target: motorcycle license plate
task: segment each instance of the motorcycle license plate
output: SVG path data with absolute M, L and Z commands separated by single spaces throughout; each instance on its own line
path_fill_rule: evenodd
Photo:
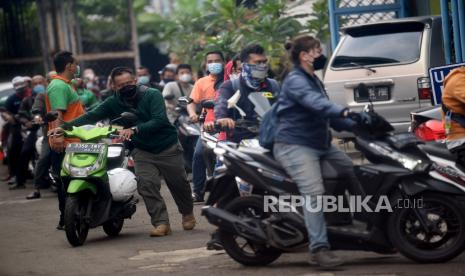
M 103 151 L 104 149 L 104 144 L 100 144 L 82 143 L 70 143 L 66 148 L 66 152 L 75 153 L 99 153 Z

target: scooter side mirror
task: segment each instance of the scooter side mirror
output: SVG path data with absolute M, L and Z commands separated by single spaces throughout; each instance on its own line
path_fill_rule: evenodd
M 124 112 L 121 114 L 121 118 L 127 123 L 132 125 L 136 123 L 138 119 L 137 115 L 133 114 L 135 113 L 128 112 Z
M 58 117 L 58 112 L 56 111 L 50 111 L 52 112 L 48 112 L 45 116 L 45 120 L 48 122 L 52 122 L 55 121 Z
M 187 97 L 183 96 L 184 97 L 180 97 L 178 100 L 178 102 L 185 105 L 190 104 L 193 100 Z
M 213 100 L 203 100 L 201 104 L 202 108 L 209 109 L 213 109 L 215 106 L 215 101 Z

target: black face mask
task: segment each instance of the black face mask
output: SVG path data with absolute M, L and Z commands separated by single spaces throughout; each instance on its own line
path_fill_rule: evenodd
M 22 96 L 23 95 L 24 95 L 26 91 L 26 87 L 21 87 L 23 88 L 19 88 L 15 90 L 17 94 Z
M 137 91 L 137 86 L 135 85 L 127 85 L 123 87 L 118 91 L 121 98 L 124 99 L 132 99 L 136 93 Z
M 324 69 L 325 66 L 327 61 L 327 57 L 326 56 L 322 54 L 313 61 L 313 66 L 314 70 L 319 70 Z

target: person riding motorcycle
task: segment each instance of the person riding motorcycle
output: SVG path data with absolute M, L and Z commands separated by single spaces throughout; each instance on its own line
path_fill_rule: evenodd
M 240 53 L 240 60 L 242 64 L 242 71 L 239 78 L 224 82 L 217 91 L 218 98 L 215 104 L 215 115 L 217 124 L 226 129 L 232 130 L 232 132 L 228 132 L 226 139 L 239 143 L 241 140 L 253 138 L 257 135 L 244 128 L 235 128 L 235 121 L 242 117 L 237 108 L 228 108 L 228 100 L 233 97 L 238 98 L 235 105 L 245 113 L 244 119 L 257 122 L 257 115 L 254 110 L 254 104 L 249 100 L 248 95 L 254 92 L 272 93 L 270 95 L 278 95 L 281 90 L 277 81 L 273 79 L 267 78 L 268 70 L 267 59 L 264 48 L 257 44 L 246 46 Z M 207 249 L 221 249 L 221 243 L 218 238 L 217 232 L 212 232 L 212 238 L 207 244 Z M 213 131 L 215 122 L 205 122 L 204 128 L 208 131 Z M 237 87 L 233 82 L 237 82 Z
M 465 73 L 465 65 L 451 71 L 446 77 L 444 81 L 444 88 L 442 96 L 442 113 L 446 134 L 446 144 L 448 149 L 453 153 L 457 155 L 457 163 L 465 167 L 465 79 L 464 81 Z
M 218 91 L 218 98 L 215 107 L 215 113 L 216 121 L 222 128 L 233 129 L 235 128 L 235 121 L 242 117 L 238 108 L 228 108 L 228 100 L 233 98 L 238 98 L 235 105 L 245 113 L 244 119 L 251 121 L 257 121 L 257 115 L 254 110 L 255 106 L 248 98 L 249 93 L 258 92 L 271 93 L 271 95 L 278 95 L 280 88 L 278 82 L 273 79 L 267 78 L 269 68 L 267 64 L 268 60 L 263 47 L 257 44 L 246 46 L 241 52 L 240 57 L 242 64 L 242 71 L 238 80 L 225 81 L 220 87 Z M 239 142 L 244 139 L 253 138 L 257 135 L 245 129 L 235 129 L 233 135 L 229 135 L 228 139 L 235 142 Z M 238 82 L 238 88 L 235 87 L 234 82 Z M 211 122 L 205 128 L 211 128 Z
M 302 196 L 310 199 L 309 203 L 313 210 L 304 209 L 304 216 L 309 236 L 310 244 L 309 248 L 312 255 L 312 261 L 322 266 L 336 266 L 342 263 L 341 259 L 330 252 L 326 229 L 325 217 L 322 211 L 314 211 L 317 204 L 317 197 L 324 194 L 324 189 L 320 164 L 320 160 L 328 160 L 343 178 L 356 185 L 360 185 L 353 170 L 352 160 L 344 153 L 331 144 L 332 139 L 329 127 L 339 130 L 351 130 L 356 124 L 347 118 L 349 114 L 349 109 L 338 105 L 330 101 L 322 83 L 315 74 L 316 70 L 323 69 L 326 61 L 325 56 L 321 54 L 320 40 L 308 35 L 304 35 L 295 38 L 285 46 L 295 67 L 286 78 L 283 83 L 277 109 L 278 123 L 274 141 L 273 152 L 275 159 L 280 163 L 287 173 L 296 183 Z

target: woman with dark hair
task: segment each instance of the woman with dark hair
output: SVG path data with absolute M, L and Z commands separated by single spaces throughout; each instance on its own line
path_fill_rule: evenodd
M 348 156 L 331 144 L 331 138 L 330 126 L 338 130 L 350 130 L 355 124 L 347 118 L 349 109 L 331 102 L 327 95 L 323 84 L 315 74 L 316 70 L 323 69 L 327 59 L 321 53 L 320 41 L 310 35 L 303 35 L 286 44 L 287 49 L 294 67 L 284 80 L 278 102 L 278 124 L 273 151 L 274 155 L 297 185 L 301 194 L 305 199 L 304 217 L 309 236 L 312 261 L 320 266 L 329 267 L 342 264 L 342 260 L 329 251 L 330 246 L 327 238 L 326 225 L 323 210 L 317 208 L 317 203 L 324 192 L 320 161 L 324 159 L 329 161 L 337 170 L 340 176 L 351 181 L 357 181 L 354 174 L 352 161 Z

